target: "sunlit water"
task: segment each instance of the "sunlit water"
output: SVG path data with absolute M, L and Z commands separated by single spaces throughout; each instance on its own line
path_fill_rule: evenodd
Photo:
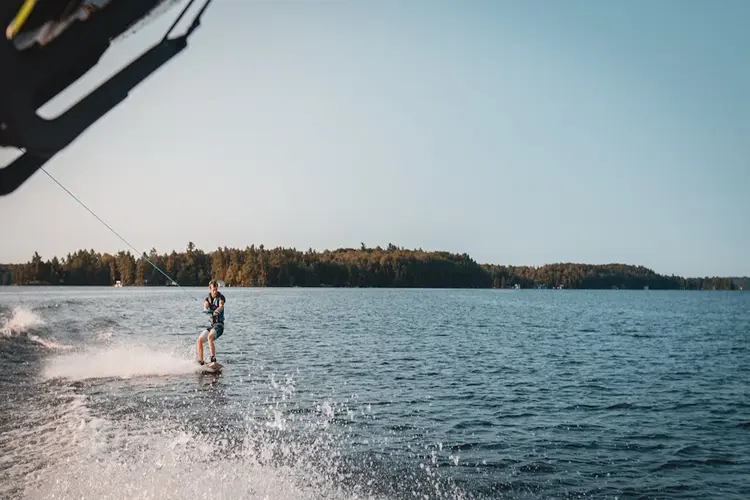
M 223 289 L 227 299 L 227 331 L 217 342 L 218 360 L 227 366 L 222 376 L 199 375 L 194 362 L 194 341 L 206 321 L 200 310 L 204 289 L 0 288 L 0 404 L 0 498 L 172 499 L 539 498 L 750 498 L 750 293 L 733 292 L 417 290 L 338 289 Z

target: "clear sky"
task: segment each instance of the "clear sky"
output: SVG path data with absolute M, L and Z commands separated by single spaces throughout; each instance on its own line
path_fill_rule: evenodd
M 466 252 L 480 262 L 521 265 L 567 262 L 644 264 L 659 272 L 689 276 L 750 274 L 750 1 L 575 1 L 288 1 L 214 0 L 187 50 L 136 89 L 131 96 L 47 165 L 48 171 L 140 250 L 184 250 L 189 240 L 208 252 L 218 246 L 275 245 L 320 249 L 365 244 Z M 0 262 L 26 262 L 36 250 L 46 259 L 82 248 L 113 252 L 127 247 L 40 171 L 14 194 L 0 198 Z M 56 113 L 153 42 L 179 11 L 174 9 L 112 48 L 98 69 L 43 110 L 45 115 Z

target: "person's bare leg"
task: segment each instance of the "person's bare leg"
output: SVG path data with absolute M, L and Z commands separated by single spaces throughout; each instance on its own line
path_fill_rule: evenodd
M 211 358 L 214 358 L 215 356 L 214 335 L 213 331 L 211 331 L 208 336 L 208 341 L 210 354 Z
M 199 362 L 203 360 L 203 335 L 201 334 L 197 340 L 196 344 L 197 354 L 197 358 Z

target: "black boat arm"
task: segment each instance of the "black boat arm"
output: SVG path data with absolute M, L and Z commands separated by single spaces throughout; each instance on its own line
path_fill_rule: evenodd
M 200 24 L 200 19 L 212 0 L 206 0 L 203 6 L 195 16 L 190 27 L 181 35 L 169 39 L 169 34 L 191 6 L 195 0 L 190 0 L 161 40 L 95 89 L 60 116 L 52 120 L 43 120 L 33 111 L 25 115 L 15 131 L 0 121 L 0 139 L 3 144 L 16 137 L 39 138 L 40 147 L 25 147 L 22 155 L 0 170 L 0 196 L 12 193 L 34 174 L 40 168 L 60 151 L 66 147 L 87 129 L 125 99 L 130 91 L 187 47 L 188 38 Z

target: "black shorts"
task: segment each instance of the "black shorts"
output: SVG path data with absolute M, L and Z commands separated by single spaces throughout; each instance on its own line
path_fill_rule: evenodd
M 201 336 L 205 340 L 207 340 L 207 335 L 213 331 L 214 340 L 218 339 L 223 333 L 224 329 L 224 325 L 220 323 L 216 323 L 211 325 L 211 326 L 206 328 L 206 329 Z

